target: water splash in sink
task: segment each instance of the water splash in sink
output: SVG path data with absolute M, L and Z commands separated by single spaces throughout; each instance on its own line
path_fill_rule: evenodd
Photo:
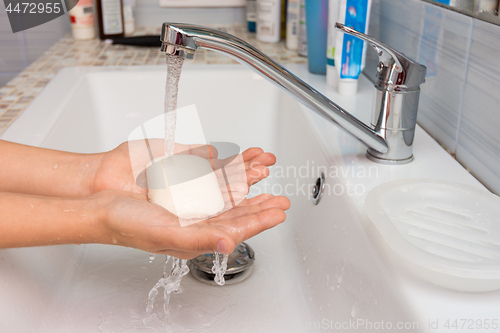
M 158 289 L 163 286 L 164 290 L 164 311 L 165 315 L 169 315 L 169 308 L 170 294 L 174 292 L 181 292 L 180 285 L 183 276 L 184 276 L 189 272 L 189 268 L 187 266 L 187 260 L 175 258 L 172 259 L 172 268 L 169 276 L 167 276 L 166 271 L 166 265 L 170 258 L 168 255 L 166 258 L 164 269 L 164 276 L 156 284 L 151 290 L 148 297 L 148 303 L 146 309 L 146 313 L 150 316 L 152 315 L 154 304 L 155 299 L 158 294 Z
M 228 255 L 224 255 L 220 253 L 215 252 L 214 255 L 214 259 L 213 264 L 212 271 L 215 275 L 214 280 L 218 285 L 223 286 L 225 283 L 224 275 L 227 269 Z
M 149 263 L 152 263 L 154 260 L 156 256 L 154 253 L 151 253 L 149 256 Z

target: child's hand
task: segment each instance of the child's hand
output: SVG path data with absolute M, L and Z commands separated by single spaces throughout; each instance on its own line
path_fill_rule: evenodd
M 215 251 L 227 254 L 231 253 L 236 245 L 256 235 L 285 221 L 286 215 L 284 211 L 290 207 L 290 201 L 284 197 L 276 197 L 269 194 L 263 194 L 251 199 L 246 199 L 235 208 L 215 217 L 189 226 L 181 227 L 177 217 L 158 205 L 148 202 L 143 195 L 128 192 L 111 190 L 100 192 L 92 196 L 97 205 L 100 234 L 99 242 L 136 248 L 155 253 L 171 255 L 183 259 L 189 259 L 201 254 Z
M 95 172 L 91 186 L 90 193 L 96 193 L 103 190 L 120 190 L 139 194 L 146 197 L 147 193 L 145 186 L 139 186 L 136 182 L 136 178 L 146 167 L 151 160 L 151 157 L 155 158 L 164 156 L 164 141 L 160 139 L 152 139 L 148 141 L 151 150 L 145 150 L 144 141 L 136 141 L 126 142 L 109 152 L 100 154 L 100 163 Z M 276 157 L 271 153 L 264 153 L 261 148 L 250 148 L 241 154 L 243 161 L 243 166 L 234 167 L 235 172 L 231 175 L 236 178 L 246 179 L 246 185 L 250 186 L 260 181 L 269 175 L 268 166 L 273 165 L 276 161 Z M 222 161 L 217 159 L 217 151 L 212 147 L 209 154 L 207 146 L 189 145 L 176 144 L 175 149 L 175 154 L 183 153 L 193 154 L 207 159 L 211 158 L 216 167 L 218 163 L 222 163 Z M 231 174 L 231 167 L 234 163 L 227 165 L 228 170 L 228 174 Z M 237 173 L 244 167 L 245 171 L 243 175 Z M 216 172 L 217 176 L 220 177 L 220 172 Z M 237 181 L 230 181 L 231 184 Z M 248 187 L 245 194 L 248 192 Z

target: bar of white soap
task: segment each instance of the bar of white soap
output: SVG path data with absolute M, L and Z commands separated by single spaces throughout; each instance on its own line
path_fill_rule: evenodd
M 190 155 L 175 155 L 170 158 L 163 157 L 156 159 L 152 165 L 148 166 L 146 173 L 148 185 L 148 195 L 151 201 L 163 207 L 183 220 L 204 219 L 215 215 L 223 210 L 224 206 L 224 199 L 216 176 L 209 162 L 205 159 L 198 156 Z

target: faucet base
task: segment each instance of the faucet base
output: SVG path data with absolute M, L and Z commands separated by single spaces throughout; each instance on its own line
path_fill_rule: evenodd
M 398 165 L 410 163 L 414 158 L 412 154 L 409 158 L 395 160 L 391 159 L 386 159 L 375 156 L 371 154 L 369 150 L 365 154 L 368 159 L 369 159 L 374 162 L 381 164 L 390 165 Z

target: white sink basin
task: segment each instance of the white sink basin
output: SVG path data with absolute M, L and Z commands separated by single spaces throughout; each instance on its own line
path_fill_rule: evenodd
M 483 187 L 419 127 L 416 134 L 413 163 L 401 166 L 376 165 L 364 156 L 365 147 L 355 139 L 311 112 L 290 97 L 242 66 L 187 66 L 183 70 L 179 92 L 179 107 L 196 104 L 207 141 L 230 141 L 242 147 L 259 146 L 278 155 L 278 162 L 270 178 L 255 188 L 253 194 L 263 191 L 288 195 L 293 203 L 285 223 L 248 241 L 257 253 L 253 271 L 248 279 L 236 285 L 217 287 L 202 284 L 188 274 L 183 281 L 184 292 L 171 297 L 171 317 L 143 326 L 148 292 L 161 276 L 163 262 L 160 256 L 150 265 L 147 253 L 138 250 L 104 245 L 76 245 L 0 250 L 0 332 L 180 332 L 184 331 L 215 332 L 300 332 L 315 329 L 349 331 L 355 324 L 360 332 L 371 331 L 390 322 L 393 330 L 438 332 L 428 323 L 438 321 L 442 332 L 446 319 L 494 319 L 500 312 L 500 293 L 461 293 L 443 289 L 409 276 L 386 262 L 384 254 L 366 231 L 369 221 L 364 212 L 363 203 L 367 192 L 378 185 L 392 180 L 410 178 L 430 178 L 457 181 L 479 187 Z M 43 147 L 79 152 L 99 152 L 111 149 L 126 140 L 133 128 L 162 113 L 166 69 L 162 67 L 136 67 L 132 68 L 72 68 L 63 70 L 0 138 Z M 293 66 L 291 70 L 366 122 L 370 117 L 373 87 L 365 78 L 361 78 L 359 95 L 355 99 L 342 97 L 324 87 L 324 78 L 307 74 L 305 67 Z M 328 168 L 326 182 L 332 192 L 324 195 L 319 205 L 312 205 L 309 193 L 321 168 Z M 155 312 L 160 313 L 162 299 L 157 298 Z M 462 331 L 451 327 L 446 332 Z

